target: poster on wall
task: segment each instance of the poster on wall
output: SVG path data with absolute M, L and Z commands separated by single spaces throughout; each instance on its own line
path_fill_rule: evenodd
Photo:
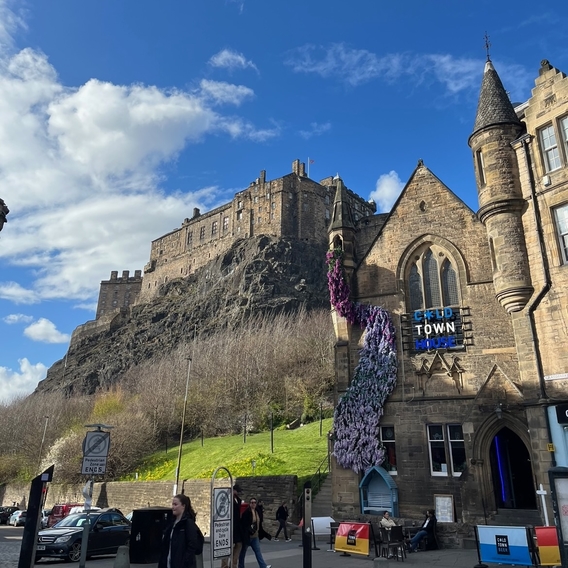
M 556 496 L 558 503 L 558 511 L 564 543 L 568 543 L 568 478 L 557 477 L 555 485 L 556 491 Z
M 357 523 L 341 522 L 336 533 L 335 544 L 335 550 L 348 553 L 359 554 L 368 556 L 370 552 L 370 525 L 367 523 Z
M 498 526 L 477 525 L 476 529 L 478 540 L 479 555 L 482 562 L 496 563 L 509 565 L 532 566 L 534 565 L 528 540 L 526 527 Z
M 438 522 L 442 522 L 451 523 L 455 522 L 454 511 L 454 502 L 452 494 L 435 494 L 434 497 L 436 518 Z

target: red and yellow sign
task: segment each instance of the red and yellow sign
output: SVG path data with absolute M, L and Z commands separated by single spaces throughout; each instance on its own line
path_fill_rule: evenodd
M 544 566 L 549 566 L 560 565 L 561 561 L 558 540 L 557 527 L 551 526 L 549 527 L 535 527 L 535 531 L 540 559 L 540 564 Z
M 340 522 L 335 540 L 335 550 L 343 552 L 365 555 L 369 555 L 370 533 L 370 525 L 367 523 L 360 523 Z

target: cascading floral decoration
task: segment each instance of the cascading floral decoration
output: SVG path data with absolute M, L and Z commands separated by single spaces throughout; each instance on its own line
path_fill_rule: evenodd
M 343 251 L 339 247 L 327 252 L 328 281 L 331 303 L 341 317 L 345 317 L 349 323 L 358 325 L 365 328 L 364 344 L 360 352 L 360 358 L 350 385 L 346 392 L 337 405 L 334 415 L 334 454 L 339 464 L 356 472 L 365 471 L 372 466 L 381 464 L 385 458 L 385 450 L 379 440 L 379 424 L 386 400 L 395 387 L 397 374 L 396 342 L 394 326 L 387 311 L 378 306 L 355 303 L 350 300 L 350 288 L 345 279 L 343 267 Z

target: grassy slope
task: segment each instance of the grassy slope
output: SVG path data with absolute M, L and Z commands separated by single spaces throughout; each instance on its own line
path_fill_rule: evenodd
M 323 436 L 319 435 L 320 426 L 319 421 L 294 430 L 274 430 L 274 454 L 270 450 L 270 432 L 265 432 L 247 435 L 245 444 L 241 435 L 205 439 L 202 448 L 200 439 L 184 444 L 179 477 L 183 479 L 209 478 L 217 467 L 224 466 L 229 469 L 233 477 L 244 477 L 253 475 L 252 460 L 256 461 L 254 474 L 260 476 L 289 474 L 298 476 L 301 483 L 311 477 L 327 454 L 327 433 L 331 428 L 333 419 L 324 419 L 322 429 Z M 162 451 L 148 457 L 138 471 L 140 480 L 174 480 L 178 454 L 178 448 L 172 448 L 166 453 Z

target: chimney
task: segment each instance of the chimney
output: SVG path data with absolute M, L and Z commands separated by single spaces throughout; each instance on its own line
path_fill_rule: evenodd
M 194 219 L 200 216 L 200 209 L 196 207 L 194 207 L 193 212 L 193 216 L 192 218 Z
M 297 175 L 300 175 L 300 161 L 301 160 L 297 159 L 292 163 L 292 172 Z
M 260 183 L 264 184 L 266 180 L 266 170 L 262 170 L 260 173 L 260 178 L 259 176 Z

